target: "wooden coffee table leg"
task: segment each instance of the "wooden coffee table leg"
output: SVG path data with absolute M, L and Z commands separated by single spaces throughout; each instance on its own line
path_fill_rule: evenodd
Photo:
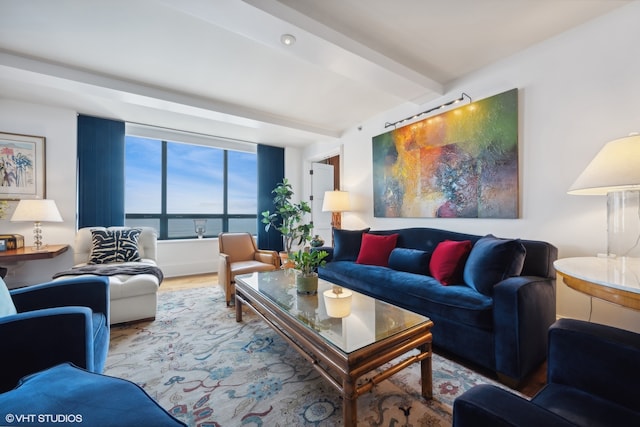
M 421 367 L 422 396 L 428 399 L 432 399 L 433 395 L 432 386 L 432 370 L 431 343 L 427 343 L 420 346 L 419 349 L 421 353 L 427 353 L 430 355 L 424 359 L 420 361 Z
M 343 381 L 343 388 L 342 392 L 343 402 L 343 421 L 345 427 L 357 426 L 357 396 L 355 390 L 355 380 L 346 377 Z
M 242 320 L 242 304 L 240 299 L 236 297 L 235 300 L 236 320 L 237 322 L 241 322 Z

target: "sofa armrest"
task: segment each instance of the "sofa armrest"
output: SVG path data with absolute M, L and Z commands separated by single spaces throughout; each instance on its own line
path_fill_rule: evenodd
M 327 252 L 328 256 L 323 259 L 327 262 L 333 261 L 332 260 L 334 251 L 334 247 L 328 246 L 322 246 L 320 247 L 313 247 L 312 246 L 311 251 L 315 252 L 316 251 L 323 251 Z
M 555 320 L 556 312 L 555 279 L 533 276 L 520 276 L 506 279 L 494 287 L 494 322 L 496 371 L 517 383 L 542 363 L 547 356 L 548 330 Z
M 0 393 L 14 388 L 19 379 L 25 375 L 68 361 L 92 371 L 94 370 L 94 355 L 92 317 L 92 311 L 85 307 L 58 307 L 26 312 L 0 318 L 0 338 L 4 350 L 0 352 L 0 364 L 4 367 L 0 371 Z
M 618 328 L 572 319 L 559 319 L 549 330 L 548 382 L 567 385 L 620 404 L 634 410 L 640 407 L 640 399 L 637 393 L 638 384 L 640 384 L 640 372 L 637 368 L 640 360 L 640 334 Z
M 280 267 L 279 256 L 276 251 L 268 250 L 256 250 L 254 258 L 255 260 L 263 263 L 270 264 L 276 266 L 276 268 Z
M 54 281 L 12 290 L 11 295 L 18 312 L 25 312 L 39 309 L 69 306 L 81 306 L 90 308 L 93 312 L 105 314 L 108 321 L 109 311 L 109 282 L 108 277 L 94 276 L 76 277 Z
M 461 395 L 454 401 L 453 412 L 453 427 L 511 427 L 515 426 L 522 427 L 563 427 L 574 426 L 571 423 L 546 409 L 503 389 L 490 385 L 485 384 L 476 386 Z

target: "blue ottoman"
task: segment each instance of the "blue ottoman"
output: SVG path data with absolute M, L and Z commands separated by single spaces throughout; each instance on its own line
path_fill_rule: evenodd
M 77 367 L 68 362 L 22 378 L 15 389 L 0 394 L 0 425 L 13 426 L 41 426 L 45 425 L 68 426 L 134 427 L 147 426 L 187 426 L 174 418 L 162 408 L 139 386 L 126 380 L 93 373 Z

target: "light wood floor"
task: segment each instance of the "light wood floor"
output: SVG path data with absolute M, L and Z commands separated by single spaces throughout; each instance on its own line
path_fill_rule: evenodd
M 203 274 L 170 278 L 165 278 L 163 281 L 159 291 L 165 292 L 193 288 L 211 286 L 219 286 L 217 273 L 211 273 L 209 274 Z M 531 397 L 539 391 L 543 387 L 546 382 L 546 363 L 541 366 L 525 380 L 517 389 L 519 391 L 525 395 Z M 448 354 L 445 352 L 436 351 L 443 356 L 453 360 L 474 370 L 486 376 L 496 379 L 494 374 L 476 366 L 474 366 L 463 360 L 459 360 L 455 355 Z
M 210 286 L 218 286 L 218 277 L 217 273 L 211 273 L 207 274 L 202 274 L 187 276 L 165 278 L 162 283 L 159 289 L 159 292 L 164 292 Z

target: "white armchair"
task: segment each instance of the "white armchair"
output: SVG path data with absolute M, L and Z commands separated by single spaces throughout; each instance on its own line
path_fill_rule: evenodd
M 110 289 L 110 323 L 114 324 L 135 321 L 155 319 L 157 307 L 157 293 L 162 277 L 156 263 L 157 243 L 157 236 L 155 230 L 150 227 L 134 227 L 141 230 L 138 239 L 137 249 L 140 260 L 133 262 L 109 262 L 92 266 L 90 262 L 94 248 L 92 240 L 92 230 L 105 231 L 130 230 L 129 227 L 89 227 L 78 230 L 74 246 L 74 266 L 71 270 L 59 273 L 54 277 L 58 279 L 75 275 L 107 275 L 109 279 Z M 154 274 L 147 272 L 148 267 L 154 267 Z M 95 273 L 92 274 L 92 267 L 97 267 Z M 136 269 L 142 270 L 140 274 Z

